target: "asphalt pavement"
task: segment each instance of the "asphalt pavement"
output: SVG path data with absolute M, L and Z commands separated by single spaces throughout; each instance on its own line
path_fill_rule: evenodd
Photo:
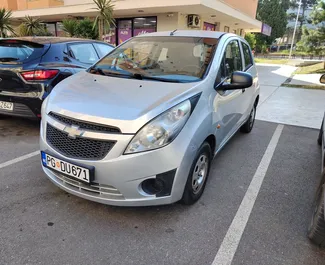
M 214 160 L 205 193 L 199 202 L 192 206 L 185 206 L 178 203 L 169 206 L 130 208 L 113 207 L 87 201 L 64 192 L 53 185 L 44 175 L 40 167 L 40 159 L 39 155 L 2 167 L 4 162 L 32 152 L 38 149 L 38 123 L 11 118 L 0 119 L 0 142 L 1 146 L 0 157 L 0 264 L 126 264 L 212 264 L 221 245 L 223 244 L 249 186 L 267 150 L 272 137 L 279 125 L 258 120 L 252 132 L 248 135 L 237 133 Z M 284 126 L 264 178 L 255 203 L 232 259 L 232 264 L 301 264 L 308 265 L 325 264 L 325 251 L 313 246 L 306 237 L 306 231 L 310 220 L 313 195 L 320 177 L 320 149 L 316 142 L 317 130 L 291 126 Z

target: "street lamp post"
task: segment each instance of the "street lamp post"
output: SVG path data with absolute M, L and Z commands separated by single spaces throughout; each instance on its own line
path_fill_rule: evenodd
M 296 19 L 295 24 L 293 35 L 291 45 L 289 56 L 289 59 L 291 59 L 292 52 L 293 48 L 293 45 L 295 37 L 297 25 L 300 13 L 300 9 L 302 4 L 302 0 L 300 0 L 298 4 L 298 8 L 297 15 Z

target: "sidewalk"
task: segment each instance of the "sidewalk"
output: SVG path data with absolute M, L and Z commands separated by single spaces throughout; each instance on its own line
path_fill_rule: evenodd
M 321 90 L 295 88 L 281 87 L 281 85 L 293 72 L 296 68 L 295 67 L 278 65 L 258 65 L 259 76 L 261 87 L 260 101 L 256 115 L 256 119 L 273 122 L 319 129 L 325 109 L 325 91 Z
M 299 85 L 297 86 L 306 85 L 316 85 L 325 86 L 319 82 L 320 78 L 323 75 L 321 74 L 297 74 L 295 75 L 294 75 L 288 84 L 293 85 Z

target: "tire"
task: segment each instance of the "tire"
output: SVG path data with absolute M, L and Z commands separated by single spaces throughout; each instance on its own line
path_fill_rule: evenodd
M 313 208 L 314 210 L 309 228 L 308 229 L 308 236 L 311 241 L 315 244 L 321 247 L 325 247 L 325 230 L 324 209 L 324 190 L 323 183 L 322 183 L 317 191 L 315 200 L 313 204 Z
M 323 130 L 323 121 L 321 127 L 322 128 L 320 128 L 318 137 L 317 141 L 320 146 L 322 145 Z
M 182 204 L 191 205 L 198 201 L 202 195 L 204 191 L 206 183 L 209 173 L 212 160 L 212 153 L 210 145 L 206 142 L 204 142 L 199 149 L 192 164 L 190 171 L 184 190 L 183 196 L 181 200 Z
M 250 133 L 252 130 L 254 125 L 256 113 L 256 108 L 255 103 L 250 113 L 248 120 L 241 126 L 240 131 L 244 133 Z

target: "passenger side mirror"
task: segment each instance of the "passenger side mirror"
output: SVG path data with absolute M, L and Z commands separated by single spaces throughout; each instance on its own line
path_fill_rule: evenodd
M 230 83 L 226 83 L 224 82 L 220 84 L 217 88 L 219 90 L 229 90 L 244 89 L 249 87 L 252 86 L 253 82 L 253 78 L 251 74 L 245 72 L 237 71 L 231 75 L 231 79 Z
M 323 74 L 320 78 L 320 83 L 325 84 L 325 74 Z

